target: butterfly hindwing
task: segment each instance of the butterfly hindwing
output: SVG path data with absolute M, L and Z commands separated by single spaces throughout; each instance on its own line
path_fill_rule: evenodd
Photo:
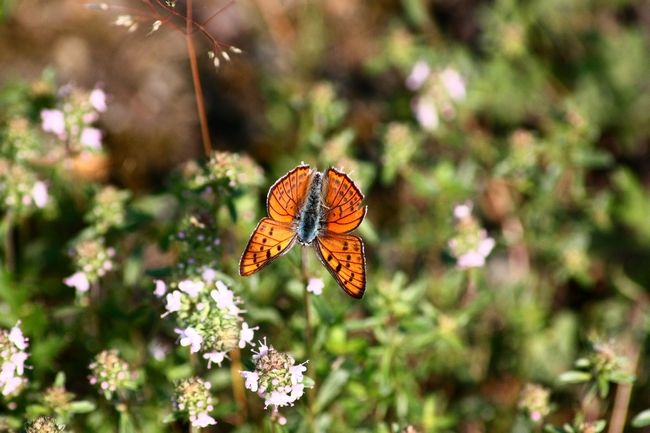
M 270 218 L 263 218 L 259 223 L 252 235 L 240 261 L 239 272 L 241 276 L 248 276 L 262 269 L 289 251 L 296 241 L 296 235 L 290 224 L 276 221 Z
M 324 228 L 330 232 L 339 233 L 347 233 L 355 229 L 360 225 L 364 218 L 367 210 L 366 206 L 360 209 L 359 206 L 364 197 L 361 192 L 350 178 L 345 174 L 332 167 L 330 167 L 325 174 L 326 181 L 324 190 L 323 203 L 327 210 L 324 219 Z
M 270 189 L 267 198 L 267 210 L 270 217 L 277 221 L 288 223 L 293 222 L 299 212 L 302 201 L 305 196 L 313 174 L 314 173 L 308 165 L 301 165 L 292 170 L 276 182 Z
M 351 296 L 357 299 L 362 298 L 365 292 L 366 280 L 366 273 L 364 249 L 363 243 L 360 238 L 352 235 L 327 232 L 322 235 L 318 236 L 313 243 L 316 254 L 322 263 L 343 289 Z

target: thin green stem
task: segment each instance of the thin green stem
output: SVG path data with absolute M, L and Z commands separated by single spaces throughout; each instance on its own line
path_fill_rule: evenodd
M 305 288 L 304 305 L 306 325 L 306 332 L 305 336 L 306 346 L 306 351 L 307 359 L 312 360 L 313 349 L 312 344 L 312 333 L 310 315 L 310 309 L 311 305 L 309 293 L 306 289 L 309 281 L 308 264 L 308 249 L 305 247 L 302 248 L 302 278 Z M 316 394 L 316 388 L 315 385 L 307 390 L 308 398 L 308 415 L 307 419 L 309 432 L 314 432 L 314 406 Z M 307 376 L 315 383 L 314 367 L 307 367 Z
M 4 227 L 5 225 L 5 264 L 7 273 L 12 273 L 15 271 L 16 263 L 14 244 L 13 230 L 14 222 L 13 214 L 9 211 L 5 216 Z
M 190 62 L 197 106 L 201 128 L 202 139 L 205 155 L 208 156 L 212 151 L 212 147 L 210 139 L 207 117 L 205 109 L 205 105 L 201 86 L 196 57 L 196 52 L 192 35 L 193 30 L 192 9 L 192 0 L 187 0 L 187 11 L 186 15 L 187 19 L 187 32 L 186 37 L 188 48 L 188 54 Z

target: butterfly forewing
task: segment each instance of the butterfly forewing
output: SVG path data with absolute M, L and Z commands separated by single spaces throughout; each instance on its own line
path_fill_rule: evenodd
M 296 235 L 290 224 L 279 222 L 269 218 L 263 218 L 259 223 L 252 235 L 241 259 L 239 271 L 241 276 L 248 276 L 262 269 L 286 253 L 292 247 L 296 240 Z
M 359 206 L 364 197 L 361 192 L 347 175 L 333 168 L 329 168 L 326 172 L 326 180 L 323 201 L 324 205 L 327 210 L 324 219 L 324 228 L 329 231 L 336 233 L 347 233 L 355 229 L 360 225 L 364 218 L 367 210 L 366 206 L 360 209 Z
M 345 291 L 351 296 L 358 299 L 362 298 L 365 291 L 366 279 L 365 259 L 363 243 L 360 238 L 352 235 L 333 233 L 326 233 L 317 237 L 313 244 L 317 255 L 322 263 Z
M 277 221 L 288 223 L 293 222 L 297 215 L 308 188 L 313 172 L 308 165 L 302 165 L 297 167 L 278 180 L 270 189 L 267 199 L 267 210 L 270 217 Z

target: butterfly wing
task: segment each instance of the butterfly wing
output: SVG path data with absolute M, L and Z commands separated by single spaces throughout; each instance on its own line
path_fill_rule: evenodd
M 364 294 L 366 285 L 366 271 L 364 250 L 364 246 L 362 241 L 359 237 L 351 235 L 327 232 L 316 238 L 313 244 L 316 254 L 322 263 L 343 289 L 351 296 L 357 299 L 362 298 Z
M 288 223 L 292 223 L 296 217 L 311 181 L 314 171 L 310 169 L 309 165 L 301 165 L 292 170 L 276 182 L 270 189 L 267 198 L 267 207 L 268 215 L 273 219 L 280 222 Z
M 324 216 L 324 221 L 323 226 L 325 230 L 335 233 L 347 233 L 355 229 L 360 225 L 364 218 L 367 210 L 367 205 L 360 209 L 359 206 L 364 197 L 361 192 L 350 178 L 345 173 L 341 172 L 331 166 L 325 173 L 325 186 L 323 198 L 324 205 L 327 210 Z
M 241 276 L 248 276 L 262 269 L 289 251 L 296 241 L 296 234 L 290 224 L 276 221 L 270 218 L 263 218 L 259 223 L 252 235 L 242 256 L 240 261 L 239 272 Z

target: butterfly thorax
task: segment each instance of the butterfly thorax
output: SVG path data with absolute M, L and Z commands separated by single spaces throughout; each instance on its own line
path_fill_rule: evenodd
M 303 245 L 310 245 L 318 234 L 322 216 L 321 204 L 322 200 L 323 176 L 321 172 L 316 172 L 309 187 L 309 191 L 297 217 L 295 223 L 295 229 L 298 242 Z

